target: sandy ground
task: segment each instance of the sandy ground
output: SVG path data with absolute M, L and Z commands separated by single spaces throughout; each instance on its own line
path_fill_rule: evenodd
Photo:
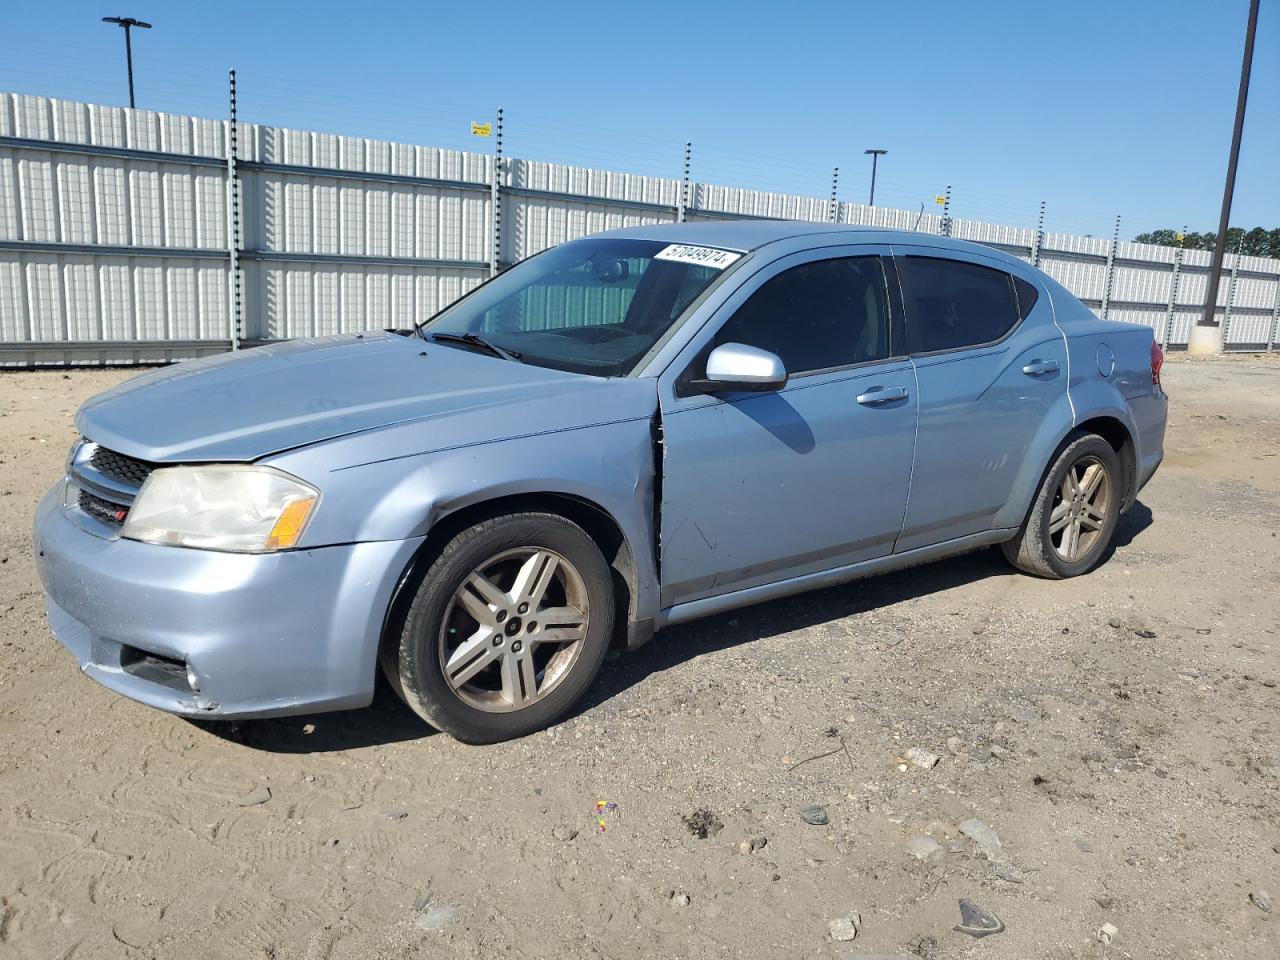
M 77 404 L 127 375 L 121 371 L 0 374 L 0 768 L 0 956 L 139 958 L 593 957 L 1274 958 L 1280 955 L 1280 367 L 1280 357 L 1166 365 L 1173 406 L 1166 464 L 1122 523 L 1114 555 L 1092 576 L 1057 584 L 1013 574 L 996 550 L 710 619 L 666 632 L 638 654 L 610 663 L 582 711 L 549 733 L 482 749 L 430 733 L 388 693 L 365 711 L 204 728 L 126 701 L 89 682 L 48 634 L 28 536 L 34 503 L 61 472 Z M 962 897 L 999 916 L 1006 930 L 979 941 L 954 930 Z M 1001 845 L 985 854 L 956 828 L 973 818 L 995 830 Z M 898 765 L 911 746 L 942 756 L 931 770 Z M 856 940 L 833 942 L 829 924 L 857 920 Z M 824 806 L 830 823 L 810 826 L 799 813 L 809 803 Z M 701 840 L 684 820 L 703 808 L 711 834 Z M 926 862 L 912 856 L 931 832 L 941 845 Z M 260 784 L 271 791 L 267 803 L 239 805 Z M 1096 938 L 1104 922 L 1119 930 L 1108 947 Z M 595 801 L 616 803 L 597 830 Z M 1253 904 L 1268 890 L 1274 913 Z

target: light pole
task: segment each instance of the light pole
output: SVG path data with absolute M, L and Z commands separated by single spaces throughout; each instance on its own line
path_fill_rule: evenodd
M 143 29 L 151 29 L 151 24 L 129 17 L 103 17 L 103 22 L 116 24 L 123 28 L 125 37 L 129 92 L 129 108 L 135 108 L 135 100 L 132 67 L 131 40 L 131 28 L 136 27 Z
M 1249 85 L 1259 7 L 1259 0 L 1251 0 L 1247 26 L 1233 132 L 1218 232 L 1210 268 L 1203 316 L 1191 330 L 1187 352 L 1194 354 L 1218 353 L 1222 348 L 1221 329 L 1215 318 L 1216 305 L 1232 202 Z
M 874 206 L 875 186 L 878 157 L 887 153 L 886 149 L 868 149 L 863 152 L 872 156 L 873 160 L 870 188 L 869 206 Z

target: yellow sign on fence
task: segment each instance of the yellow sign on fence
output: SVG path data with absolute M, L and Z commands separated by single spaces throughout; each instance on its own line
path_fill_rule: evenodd
M 935 195 L 935 203 L 938 205 L 945 205 L 946 201 L 945 195 Z
M 491 136 L 492 130 L 492 126 L 491 122 L 480 123 L 472 120 L 470 127 L 471 134 L 476 136 L 487 137 Z

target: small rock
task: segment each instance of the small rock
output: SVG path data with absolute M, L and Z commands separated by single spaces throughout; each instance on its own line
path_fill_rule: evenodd
M 963 748 L 963 742 L 959 736 L 952 736 L 947 739 L 946 744 L 949 751 L 954 754 L 959 754 Z
M 977 846 L 978 853 L 990 860 L 999 859 L 1002 853 L 1002 843 L 994 830 L 982 822 L 976 819 L 969 819 L 958 824 L 960 832 L 974 841 Z
M 565 825 L 558 825 L 552 831 L 553 837 L 558 840 L 564 842 L 571 842 L 579 835 L 579 831 L 575 828 Z
M 671 895 L 670 902 L 673 906 L 686 907 L 690 905 L 691 899 L 690 894 L 683 892 L 676 892 Z
M 827 825 L 830 821 L 824 808 L 818 805 L 808 805 L 801 808 L 799 812 L 802 819 L 807 823 L 811 825 Z
M 940 756 L 920 747 L 912 747 L 904 752 L 905 758 L 912 764 L 921 769 L 928 770 L 935 766 L 940 760 Z
M 1105 945 L 1110 945 L 1119 933 L 1118 927 L 1106 921 L 1098 930 L 1096 936 L 1097 940 Z
M 264 784 L 258 786 L 240 798 L 237 802 L 238 806 L 245 807 L 263 804 L 271 799 L 271 794 L 269 788 Z
M 832 940 L 838 942 L 849 942 L 855 939 L 858 931 L 857 926 L 851 918 L 832 919 L 828 925 L 829 933 Z
M 316 728 L 314 723 L 305 723 L 302 728 L 302 733 L 305 735 L 310 735 L 314 733 Z
M 757 835 L 752 837 L 750 842 L 752 851 L 763 849 L 768 843 L 768 838 L 764 835 Z
M 1108 622 L 1109 626 L 1115 629 L 1121 628 L 1122 624 L 1121 619 L 1117 617 L 1111 617 Z
M 401 807 L 391 807 L 383 811 L 383 815 L 387 818 L 393 820 L 399 820 L 407 818 L 409 814 L 408 809 Z
M 1005 928 L 1003 922 L 995 915 L 987 911 L 970 900 L 960 898 L 959 905 L 961 916 L 961 922 L 954 929 L 975 938 L 980 938 L 1002 932 Z
M 939 842 L 929 836 L 916 836 L 909 841 L 909 850 L 914 858 L 931 866 L 938 865 L 946 859 L 946 851 Z
M 1091 845 L 1084 839 L 1077 839 L 1075 842 L 1076 847 L 1083 853 L 1091 853 L 1093 849 Z
M 338 846 L 340 842 L 338 838 L 330 838 L 325 840 L 323 845 L 327 847 L 334 847 Z
M 1249 900 L 1252 904 L 1265 913 L 1271 913 L 1273 910 L 1273 903 L 1270 894 L 1265 890 L 1258 889 L 1249 894 Z

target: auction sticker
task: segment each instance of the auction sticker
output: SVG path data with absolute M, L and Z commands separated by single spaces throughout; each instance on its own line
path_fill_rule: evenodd
M 694 264 L 705 266 L 720 270 L 725 269 L 741 258 L 742 253 L 707 247 L 672 243 L 655 255 L 654 259 Z

